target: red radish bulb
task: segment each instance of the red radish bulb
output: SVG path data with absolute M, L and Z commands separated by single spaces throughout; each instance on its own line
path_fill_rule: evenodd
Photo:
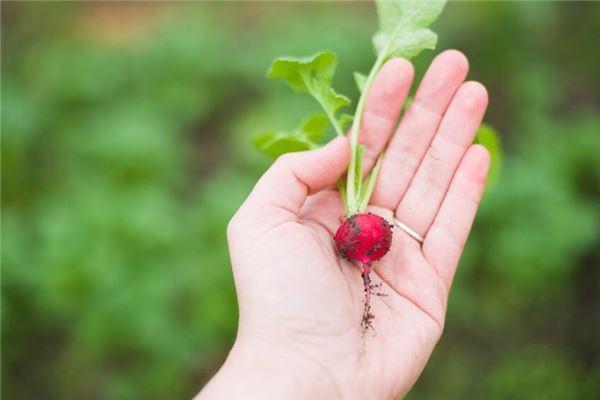
M 390 249 L 392 237 L 392 225 L 388 223 L 385 219 L 371 213 L 353 215 L 346 219 L 338 229 L 335 235 L 334 240 L 337 251 L 343 257 L 347 259 L 361 262 L 363 269 L 362 275 L 364 284 L 365 300 L 363 316 L 361 325 L 363 329 L 363 336 L 368 328 L 372 328 L 371 320 L 375 317 L 370 313 L 370 299 L 373 286 L 370 279 L 370 274 L 373 262 L 378 260 L 384 256 Z
M 392 234 L 391 225 L 384 219 L 372 213 L 365 214 L 355 214 L 348 218 L 344 222 L 338 229 L 335 235 L 335 244 L 338 251 L 341 256 L 349 260 L 355 260 L 365 264 L 369 264 L 382 258 L 389 250 L 391 243 Z

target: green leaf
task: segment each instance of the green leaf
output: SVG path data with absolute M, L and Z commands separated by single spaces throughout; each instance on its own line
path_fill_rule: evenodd
M 282 131 L 274 131 L 258 134 L 254 136 L 252 142 L 258 149 L 269 156 L 276 157 L 285 153 L 309 150 L 319 147 L 319 142 L 323 139 L 328 124 L 328 120 L 326 116 L 322 114 L 317 114 L 309 117 L 302 122 L 299 127 L 290 132 Z
M 267 77 L 274 79 L 282 79 L 293 89 L 299 92 L 311 94 L 319 103 L 327 115 L 339 135 L 344 134 L 335 115 L 339 109 L 350 104 L 350 99 L 336 92 L 331 86 L 332 79 L 337 65 L 337 59 L 334 53 L 326 51 L 321 52 L 309 57 L 298 58 L 290 57 L 282 57 L 273 61 L 270 68 L 267 73 Z
M 357 88 L 362 93 L 367 80 L 367 76 L 359 72 L 354 72 L 353 74 Z
M 341 126 L 343 130 L 347 130 L 351 125 L 353 121 L 354 117 L 352 115 L 348 114 L 342 114 L 339 119 L 340 126 Z
M 274 60 L 271 65 L 267 73 L 267 77 L 274 79 L 283 79 L 293 89 L 297 91 L 306 93 L 310 91 L 309 87 L 314 81 L 329 85 L 331 82 L 337 66 L 337 59 L 334 53 L 326 51 L 307 57 L 281 57 Z
M 259 134 L 253 138 L 253 144 L 261 151 L 269 156 L 276 157 L 289 152 L 293 152 L 309 150 L 314 148 L 315 144 L 305 138 L 297 137 L 291 133 L 281 132 L 269 132 L 265 133 Z
M 308 117 L 302 122 L 300 126 L 299 131 L 303 134 L 309 139 L 313 141 L 320 141 L 323 139 L 326 129 L 328 125 L 328 120 L 326 116 L 322 114 L 315 114 Z
M 475 137 L 474 142 L 482 145 L 488 149 L 491 158 L 488 182 L 488 185 L 494 184 L 500 172 L 503 159 L 503 154 L 498 134 L 494 128 L 489 125 L 484 123 L 480 127 L 477 132 Z
M 327 90 L 323 90 L 323 100 L 322 104 L 321 104 L 325 111 L 331 110 L 331 114 L 335 114 L 336 111 L 343 107 L 347 106 L 351 104 L 351 100 L 347 97 L 334 91 L 333 87 Z M 317 99 L 318 100 L 317 96 L 315 96 Z
M 397 36 L 394 36 L 393 43 L 387 51 L 386 47 L 390 41 L 390 35 L 384 32 L 378 32 L 373 38 L 374 45 L 378 53 L 385 51 L 390 58 L 395 56 L 409 59 L 418 55 L 422 50 L 429 49 L 434 49 L 437 43 L 437 35 L 428 29 L 421 29 L 409 34 L 401 34 Z
M 396 56 L 411 58 L 417 55 L 424 49 L 433 49 L 437 42 L 437 34 L 426 28 L 436 20 L 444 8 L 445 0 L 376 0 L 380 30 L 373 36 L 373 42 L 379 56 L 383 53 L 385 58 Z
M 391 32 L 397 28 L 400 23 L 411 26 L 422 27 L 428 27 L 439 17 L 445 5 L 446 0 L 376 0 L 377 12 L 379 20 L 379 25 L 381 30 Z
M 403 113 L 407 112 L 411 105 L 412 105 L 414 98 L 412 95 L 409 95 L 406 99 L 403 105 L 402 111 Z

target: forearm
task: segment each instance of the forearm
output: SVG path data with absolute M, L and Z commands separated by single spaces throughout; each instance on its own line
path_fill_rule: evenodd
M 289 348 L 272 343 L 256 340 L 238 338 L 224 364 L 218 372 L 197 396 L 195 400 L 232 399 L 242 398 L 247 399 L 332 399 L 341 397 L 335 384 L 328 374 L 315 362 Z

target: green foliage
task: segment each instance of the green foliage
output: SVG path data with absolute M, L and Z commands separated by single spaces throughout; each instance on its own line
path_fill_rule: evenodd
M 351 125 L 353 121 L 354 117 L 352 115 L 346 114 L 342 114 L 340 117 L 340 124 L 343 130 L 344 130 L 348 129 Z
M 86 3 L 2 3 L 2 398 L 13 399 L 149 398 L 154 399 L 191 398 L 222 363 L 236 332 L 237 308 L 225 237 L 226 224 L 268 163 L 248 145 L 248 135 L 271 126 L 285 126 L 320 111 L 312 100 L 262 82 L 265 65 L 282 50 L 289 54 L 310 54 L 319 48 L 334 48 L 341 62 L 335 87 L 352 94 L 352 71 L 367 71 L 373 60 L 368 35 L 376 29 L 375 14 L 368 3 L 334 4 L 184 4 L 168 9 L 150 21 L 135 18 L 126 22 L 145 34 L 112 41 L 106 39 L 124 28 L 100 25 Z M 560 3 L 544 4 L 450 2 L 438 26 L 441 47 L 460 47 L 471 59 L 471 77 L 487 84 L 491 99 L 487 120 L 500 131 L 504 152 L 502 172 L 487 192 L 453 286 L 445 333 L 410 399 L 516 398 L 598 398 L 600 369 L 594 325 L 599 301 L 600 177 L 597 61 L 589 50 L 594 47 L 593 5 Z M 429 51 L 413 61 L 422 72 L 433 54 Z M 139 4 L 139 15 L 152 14 L 150 4 Z M 556 76 L 576 77 L 562 85 Z M 112 16 L 123 14 L 122 6 L 114 6 Z
M 490 160 L 490 167 L 488 175 L 488 186 L 495 183 L 502 165 L 503 155 L 499 139 L 499 136 L 495 129 L 488 124 L 483 123 L 480 127 L 477 132 L 473 143 L 481 144 L 489 151 L 491 159 Z
M 560 354 L 554 354 L 547 349 L 531 347 L 523 349 L 516 349 L 504 355 L 490 373 L 485 383 L 489 399 L 529 399 L 532 392 L 541 398 L 548 399 L 574 399 L 584 397 L 584 385 L 578 383 L 580 372 L 580 367 Z
M 311 94 L 321 106 L 330 120 L 338 135 L 344 136 L 344 125 L 351 119 L 353 124 L 350 134 L 351 159 L 348 168 L 346 184 L 338 183 L 339 189 L 346 191 L 340 194 L 347 214 L 353 214 L 364 211 L 368 204 L 378 174 L 381 157 L 364 181 L 362 175 L 362 158 L 366 150 L 364 146 L 358 144 L 358 133 L 365 104 L 366 93 L 376 74 L 388 58 L 395 56 L 410 58 L 414 57 L 424 49 L 433 49 L 438 37 L 426 28 L 438 17 L 445 5 L 445 1 L 420 2 L 409 2 L 382 0 L 376 2 L 380 29 L 373 38 L 378 55 L 367 77 L 355 71 L 354 76 L 360 95 L 355 115 L 338 120 L 336 116 L 338 109 L 350 104 L 349 99 L 336 93 L 330 85 L 337 65 L 337 58 L 333 52 L 325 51 L 305 58 L 281 57 L 275 60 L 267 73 L 267 78 L 282 79 L 295 91 Z M 290 133 L 272 132 L 255 136 L 254 143 L 258 149 L 270 155 L 278 155 L 288 152 L 315 148 L 313 141 L 307 141 L 301 127 Z
M 331 85 L 337 64 L 337 59 L 335 54 L 331 52 L 322 52 L 312 56 L 303 58 L 283 57 L 274 60 L 270 68 L 267 73 L 267 77 L 274 79 L 283 79 L 290 87 L 296 91 L 311 94 L 321 106 L 331 121 L 338 134 L 342 135 L 341 125 L 336 116 L 336 112 L 341 108 L 349 105 L 350 101 L 348 98 L 335 92 Z M 296 151 L 291 147 L 287 149 L 283 148 L 284 152 Z
M 373 36 L 373 42 L 378 54 L 386 59 L 396 56 L 410 59 L 416 56 L 424 49 L 434 49 L 437 42 L 437 34 L 426 28 L 436 20 L 445 6 L 446 0 L 411 1 L 401 0 L 376 0 L 380 30 Z
M 353 74 L 357 88 L 361 94 L 364 90 L 365 85 L 367 80 L 367 76 L 359 72 L 354 72 Z
M 269 156 L 276 157 L 287 152 L 310 150 L 316 148 L 323 138 L 328 124 L 327 116 L 318 114 L 309 117 L 296 129 L 291 132 L 268 132 L 260 134 L 254 136 L 253 143 L 257 148 Z

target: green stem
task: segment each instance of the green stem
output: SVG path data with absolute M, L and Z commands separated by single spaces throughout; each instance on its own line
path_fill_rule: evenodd
M 301 73 L 305 84 L 311 94 L 317 101 L 323 110 L 326 114 L 335 130 L 338 136 L 344 136 L 343 130 L 339 122 L 335 116 L 328 107 L 326 107 L 320 94 L 314 90 L 311 84 L 310 76 L 306 73 Z
M 348 212 L 347 206 L 347 202 L 345 197 L 346 193 L 346 182 L 344 181 L 343 176 L 339 178 L 338 177 L 337 184 L 338 190 L 340 194 L 340 197 L 346 213 Z
M 355 184 L 355 171 L 357 163 L 357 155 L 358 137 L 367 95 L 373 80 L 386 58 L 386 51 L 381 51 L 368 76 L 364 86 L 357 106 L 350 136 L 351 156 L 348 172 L 346 191 L 347 210 L 349 214 L 359 213 L 362 201 L 360 193 L 357 193 L 357 188 Z M 365 201 L 368 203 L 368 199 Z
M 365 210 L 367 206 L 374 188 L 380 168 L 381 162 L 383 158 L 383 154 L 381 154 L 371 172 L 366 185 L 364 189 L 361 193 L 359 203 L 358 212 L 361 212 Z
M 312 96 L 315 97 L 328 117 L 338 136 L 344 136 L 344 133 L 342 128 L 339 122 L 336 118 L 324 105 L 321 98 L 317 95 L 310 88 Z

